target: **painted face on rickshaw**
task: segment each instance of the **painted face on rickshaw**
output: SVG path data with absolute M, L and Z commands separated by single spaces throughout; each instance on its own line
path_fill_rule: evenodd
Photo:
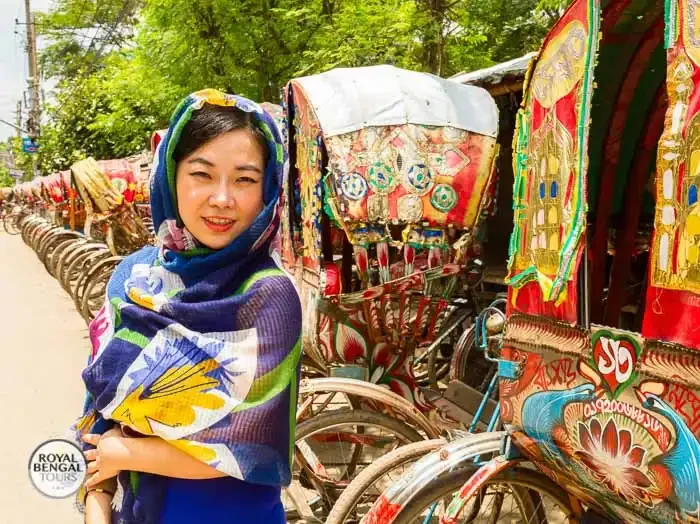
M 245 128 L 224 133 L 207 142 L 177 163 L 176 186 L 179 213 L 186 228 L 203 245 L 212 249 L 223 249 L 249 227 L 264 207 L 263 194 L 263 180 L 265 165 L 264 151 L 252 132 Z

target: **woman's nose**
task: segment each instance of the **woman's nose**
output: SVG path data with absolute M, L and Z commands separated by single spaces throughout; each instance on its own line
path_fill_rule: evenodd
M 235 200 L 233 194 L 232 188 L 229 187 L 228 184 L 220 184 L 210 198 L 210 204 L 219 207 L 231 207 L 235 204 Z

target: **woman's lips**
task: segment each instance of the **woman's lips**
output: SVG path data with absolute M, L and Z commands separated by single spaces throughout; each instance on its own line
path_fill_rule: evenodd
M 203 217 L 204 222 L 210 230 L 216 232 L 220 233 L 225 232 L 231 229 L 235 223 L 235 220 L 231 219 L 214 217 L 206 218 L 208 217 Z

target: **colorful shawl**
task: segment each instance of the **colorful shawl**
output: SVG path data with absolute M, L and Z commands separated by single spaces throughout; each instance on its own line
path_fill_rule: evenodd
M 151 182 L 152 212 L 161 247 L 146 247 L 123 260 L 108 283 L 106 303 L 89 328 L 93 351 L 82 376 L 88 393 L 83 417 L 75 424 L 76 438 L 86 433 L 102 433 L 117 423 L 142 435 L 155 435 L 230 476 L 254 483 L 282 486 L 290 483 L 300 352 L 301 308 L 294 285 L 280 268 L 269 249 L 278 224 L 278 205 L 286 159 L 278 130 L 271 117 L 256 104 L 243 98 L 209 90 L 190 94 L 175 111 L 167 135 L 160 144 Z M 188 119 L 205 103 L 238 107 L 253 114 L 268 140 L 269 153 L 263 186 L 265 207 L 249 229 L 223 249 L 214 251 L 201 246 L 184 227 L 177 213 L 173 151 Z M 123 472 L 118 477 L 119 488 L 113 502 L 115 523 L 158 523 L 167 478 L 150 474 Z

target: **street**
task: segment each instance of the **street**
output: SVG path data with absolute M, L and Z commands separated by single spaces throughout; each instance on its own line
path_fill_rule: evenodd
M 0 383 L 0 404 L 3 414 L 2 453 L 0 457 L 0 523 L 23 524 L 47 523 L 62 524 L 82 522 L 82 517 L 73 507 L 74 497 L 63 499 L 49 499 L 35 490 L 28 477 L 28 461 L 33 450 L 46 439 L 65 437 L 67 429 L 80 411 L 84 397 L 80 372 L 86 360 L 89 344 L 85 323 L 75 309 L 69 296 L 46 271 L 32 249 L 23 243 L 21 236 L 11 236 L 2 231 L 0 237 L 0 346 L 4 359 L 5 378 Z

